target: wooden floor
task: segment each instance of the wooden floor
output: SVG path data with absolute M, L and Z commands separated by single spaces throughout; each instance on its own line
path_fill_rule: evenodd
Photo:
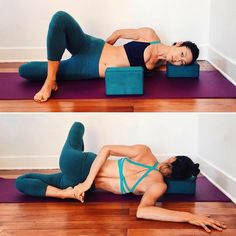
M 43 104 L 39 104 L 31 100 L 0 100 L 0 112 L 236 112 L 236 99 L 138 99 L 120 98 L 110 99 L 109 98 L 105 99 L 52 99 L 47 102 Z M 0 72 L 17 72 L 18 68 L 21 63 L 0 63 Z
M 135 215 L 138 202 L 126 201 L 128 202 L 113 202 L 85 203 L 83 204 L 74 202 L 52 203 L 22 203 L 0 204 L 0 236 L 14 235 L 25 236 L 35 235 L 33 236 L 44 235 L 51 236 L 56 235 L 62 236 L 67 235 L 71 236 L 84 235 L 92 236 L 96 235 L 132 236 L 185 236 L 195 235 L 193 236 L 208 235 L 203 229 L 186 223 L 177 223 L 153 221 L 137 219 Z M 228 228 L 221 233 L 213 229 L 211 235 L 236 236 L 236 206 L 232 203 L 208 202 L 186 202 L 176 203 L 172 203 L 158 203 L 158 205 L 168 209 L 183 211 L 187 211 L 199 214 L 209 214 L 213 217 L 218 220 L 224 221 Z M 0 177 L 10 178 L 14 178 L 26 171 L 0 171 Z M 43 171 L 37 170 L 33 172 L 52 173 L 56 171 Z

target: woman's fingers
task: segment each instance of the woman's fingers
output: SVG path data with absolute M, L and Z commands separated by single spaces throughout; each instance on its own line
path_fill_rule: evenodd
M 81 193 L 75 190 L 75 195 L 76 199 L 83 203 L 84 201 L 85 196 L 85 192 L 83 192 Z
M 210 233 L 211 231 L 209 227 L 211 227 L 216 230 L 221 231 L 226 228 L 226 227 L 225 223 L 217 220 L 215 220 L 209 217 L 209 215 L 205 216 L 198 215 L 194 215 L 194 216 L 193 220 L 189 222 L 189 223 L 200 226 L 207 232 Z
M 226 224 L 225 226 L 224 222 L 221 222 L 216 220 L 212 220 L 210 224 L 209 225 L 216 229 L 221 231 L 221 230 L 226 228 Z
M 204 229 L 206 232 L 210 233 L 212 231 L 203 223 L 201 223 L 201 225 Z
M 80 198 L 80 200 L 83 204 L 84 202 L 85 193 L 83 193 L 85 192 L 81 193 Z
M 201 226 L 209 233 L 212 231 L 206 226 L 209 226 L 219 231 L 221 231 L 226 228 L 226 224 L 225 226 L 224 222 L 217 221 L 212 219 L 208 219 L 210 220 L 204 223 L 201 223 Z
M 215 224 L 213 223 L 209 224 L 211 227 L 220 231 L 224 230 L 223 229 Z

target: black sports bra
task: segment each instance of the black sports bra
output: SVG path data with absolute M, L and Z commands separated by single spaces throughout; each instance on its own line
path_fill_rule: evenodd
M 145 69 L 147 70 L 144 59 L 144 50 L 151 44 L 159 44 L 160 42 L 160 40 L 152 42 L 142 42 L 132 41 L 124 45 L 124 48 L 130 64 L 130 66 L 141 66 Z

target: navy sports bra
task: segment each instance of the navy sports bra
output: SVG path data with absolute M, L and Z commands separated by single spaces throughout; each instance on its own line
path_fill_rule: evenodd
M 130 66 L 141 66 L 145 69 L 147 70 L 144 59 L 144 50 L 151 44 L 159 44 L 160 42 L 160 40 L 156 41 L 150 42 L 142 42 L 132 41 L 124 45 L 124 48 L 130 64 Z

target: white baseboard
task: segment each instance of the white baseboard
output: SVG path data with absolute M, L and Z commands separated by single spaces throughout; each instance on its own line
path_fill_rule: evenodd
M 47 52 L 46 48 L 42 47 L 30 47 L 32 48 L 26 47 L 19 47 L 17 48 L 0 48 L 0 62 L 20 62 L 39 61 L 46 61 L 47 59 Z M 66 50 L 63 56 L 63 59 L 66 59 L 70 57 L 71 56 L 69 52 L 67 51 Z
M 209 46 L 208 47 L 208 61 L 218 70 L 232 83 L 236 86 L 236 62 L 227 57 L 220 52 L 216 50 L 216 49 Z
M 59 163 L 59 157 L 57 156 L 4 156 L 6 157 L 2 156 L 0 158 L 0 170 L 4 170 L 23 169 L 55 169 L 59 168 L 58 161 Z
M 211 163 L 199 155 L 197 155 L 197 161 L 200 165 L 201 173 L 208 178 L 209 181 L 211 182 L 221 191 L 228 197 L 236 204 L 236 179 L 226 173 L 222 170 Z
M 20 47 L 16 48 L 0 48 L 0 62 L 19 62 L 38 61 L 45 61 L 46 57 L 47 59 L 46 53 L 46 49 L 42 47 L 33 47 L 29 48 L 23 47 Z

